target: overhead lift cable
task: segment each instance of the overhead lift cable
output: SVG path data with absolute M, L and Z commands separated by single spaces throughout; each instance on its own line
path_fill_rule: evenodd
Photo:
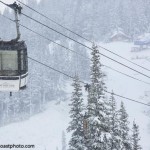
M 30 57 L 27 58 L 37 63 L 42 65 L 43 66 L 44 66 L 52 70 L 64 75 L 72 79 L 73 79 L 75 78 L 65 73 L 50 66 L 35 59 Z M 143 105 L 148 106 L 150 107 L 150 105 L 136 100 L 122 96 L 118 94 L 114 93 L 112 94 L 116 96 L 127 100 L 130 101 Z M 105 92 L 110 94 L 112 93 L 106 90 L 105 91 Z M 81 81 L 80 80 L 81 83 L 86 84 L 85 82 Z M 12 21 L 14 21 L 12 19 L 8 18 L 6 19 L 8 19 Z
M 24 3 L 19 0 L 17 0 L 18 2 L 30 9 L 40 15 L 49 20 L 57 25 L 70 32 L 83 39 L 86 40 L 86 41 L 91 43 L 92 44 L 94 43 L 92 41 L 88 39 L 73 31 L 57 22 L 52 19 L 51 19 L 42 13 L 41 13 L 38 11 L 34 9 L 28 5 Z M 135 63 L 128 59 L 114 52 L 113 52 L 110 50 L 102 46 L 98 45 L 97 46 L 117 56 L 135 65 L 139 67 L 148 71 L 150 71 L 150 69 L 144 67 L 140 65 Z
M 52 28 L 37 20 L 23 13 L 21 13 L 21 14 L 34 21 L 44 26 L 57 33 L 75 42 L 91 50 L 93 49 L 84 44 L 75 40 L 64 34 Z M 129 69 L 144 76 L 148 78 L 150 78 L 150 76 L 143 73 L 139 71 L 137 71 L 137 70 L 130 67 L 112 58 L 107 56 L 106 55 L 99 52 L 99 54 L 106 58 L 111 60 Z M 1 1 L 0 2 L 9 7 L 8 5 Z
M 106 65 L 103 65 L 103 66 L 112 70 L 118 73 L 133 79 L 144 83 L 148 85 L 150 85 L 150 83 L 147 82 L 139 79 L 127 74 L 112 68 Z
M 74 79 L 75 78 L 71 76 L 56 69 L 52 67 L 41 62 L 28 56 L 29 59 L 44 66 L 52 70 L 54 70 L 54 71 L 64 75 L 70 78 Z M 85 83 L 81 81 L 81 83 L 85 84 Z
M 147 104 L 133 99 L 119 95 L 119 94 L 114 93 L 112 94 L 118 97 L 131 101 L 137 103 L 147 106 L 149 106 L 150 108 L 150 104 Z M 106 90 L 103 90 L 107 93 L 111 94 L 113 93 Z
M 66 76 L 72 79 L 73 79 L 75 78 L 71 76 L 58 70 L 54 68 L 39 61 L 30 57 L 27 57 L 33 61 L 46 67 L 57 72 Z M 130 101 L 143 105 L 148 106 L 150 107 L 150 105 L 136 100 L 126 97 L 120 95 L 115 93 L 112 94 L 116 96 L 127 100 Z M 106 93 L 111 94 L 113 93 L 106 90 L 103 91 L 107 92 Z M 80 80 L 81 83 L 86 84 L 85 82 L 81 81 Z
M 93 50 L 93 49 L 82 43 L 77 41 L 74 39 L 56 30 L 41 22 L 23 13 L 21 13 L 21 14 L 34 21 L 42 25 L 55 32 L 73 41 L 87 48 L 88 49 Z M 139 71 L 137 71 L 137 70 L 130 67 L 112 58 L 108 56 L 107 56 L 104 54 L 100 52 L 99 53 L 99 54 L 106 58 L 111 60 L 129 69 L 144 76 L 148 78 L 150 78 L 150 76 L 143 73 Z
M 80 56 L 86 59 L 89 59 L 90 61 L 90 58 L 86 57 L 83 55 L 79 53 L 64 46 L 58 43 L 53 41 L 50 39 L 35 31 L 34 31 L 31 29 L 19 23 L 19 25 L 28 30 L 34 33 L 35 34 L 36 34 L 45 39 L 58 45 L 61 47 L 62 47 L 74 53 L 75 53 Z M 128 77 L 133 79 L 139 81 L 148 85 L 150 85 L 150 83 L 147 82 L 134 77 L 124 73 L 112 68 L 113 67 L 110 67 L 106 65 L 101 64 L 101 65 L 114 71 Z M 2 15 L 3 17 L 13 22 L 16 22 L 14 20 L 10 19 L 11 18 L 4 16 L 6 15 Z

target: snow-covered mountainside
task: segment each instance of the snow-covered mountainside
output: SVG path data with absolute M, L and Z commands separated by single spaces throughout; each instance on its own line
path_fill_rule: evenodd
M 50 102 L 47 106 L 45 111 L 32 117 L 28 120 L 22 122 L 14 123 L 10 125 L 0 128 L 0 144 L 34 144 L 36 150 L 56 150 L 56 147 L 61 150 L 61 143 L 62 131 L 66 131 L 68 125 L 69 119 L 68 111 L 69 113 L 69 105 L 68 107 L 70 94 L 73 91 L 69 84 L 66 88 L 66 92 L 68 93 L 68 99 L 65 101 L 60 101 L 60 103 L 55 101 Z M 132 98 L 138 101 L 149 103 L 143 97 L 147 91 L 150 91 L 150 86 L 135 80 L 131 79 L 106 68 L 103 68 L 107 75 L 106 79 L 106 83 L 109 91 L 113 90 L 116 93 L 126 97 Z M 150 145 L 149 141 L 150 137 L 150 134 L 148 130 L 148 124 L 150 123 L 150 119 L 143 113 L 148 110 L 148 107 L 129 101 L 116 97 L 117 102 L 119 106 L 121 101 L 124 101 L 126 107 L 129 115 L 129 118 L 131 125 L 134 119 L 140 127 L 141 141 L 141 145 L 143 146 L 143 150 L 150 150 Z M 116 43 L 110 43 L 104 44 L 100 44 L 107 48 L 114 52 L 115 52 L 132 61 L 149 69 L 150 63 L 145 59 L 150 58 L 150 50 L 147 50 L 139 52 L 131 52 L 131 48 L 134 44 L 128 43 L 114 42 Z M 128 74 L 145 81 L 149 83 L 149 79 L 115 63 L 105 58 L 101 57 L 102 63 L 113 68 Z M 101 49 L 100 48 L 100 52 L 105 54 L 121 62 L 126 64 L 131 67 L 133 67 L 142 72 L 150 76 L 150 72 L 146 71 L 127 62 Z M 69 133 L 66 132 L 67 142 L 69 138 Z

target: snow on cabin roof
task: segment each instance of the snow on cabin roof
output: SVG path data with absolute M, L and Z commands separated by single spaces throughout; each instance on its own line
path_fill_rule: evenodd
M 121 35 L 127 38 L 131 38 L 130 37 L 126 35 L 123 31 L 119 30 L 120 31 L 114 31 L 114 32 L 111 36 L 110 38 L 112 38 L 116 36 Z

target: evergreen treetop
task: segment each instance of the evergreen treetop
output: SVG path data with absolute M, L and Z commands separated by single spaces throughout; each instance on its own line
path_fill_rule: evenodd
M 139 134 L 139 126 L 134 122 L 136 121 L 133 122 L 132 133 L 133 131 L 132 136 L 132 150 L 141 150 L 142 149 L 139 143 L 140 139 Z

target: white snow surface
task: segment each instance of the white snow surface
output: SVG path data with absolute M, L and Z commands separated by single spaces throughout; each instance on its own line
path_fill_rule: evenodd
M 47 106 L 45 111 L 32 117 L 28 120 L 22 122 L 14 123 L 4 127 L 0 128 L 0 144 L 35 144 L 35 150 L 56 150 L 56 146 L 61 150 L 61 143 L 62 131 L 65 131 L 68 126 L 69 118 L 69 108 L 68 103 L 69 105 L 70 94 L 68 94 L 68 99 L 59 103 L 55 101 L 50 102 Z M 144 96 L 146 92 L 150 91 L 150 86 L 135 80 L 131 79 L 106 68 L 103 69 L 107 74 L 106 82 L 109 92 L 113 89 L 114 93 L 115 93 L 146 103 L 148 103 L 147 99 Z M 150 109 L 149 107 L 145 106 L 116 97 L 117 102 L 119 107 L 120 102 L 124 101 L 126 107 L 129 115 L 130 127 L 134 119 L 140 127 L 141 139 L 141 144 L 144 150 L 150 150 L 150 143 L 149 141 L 150 137 L 150 133 L 148 130 L 148 126 L 150 122 L 150 118 L 146 116 L 144 112 Z M 116 42 L 114 43 L 109 43 L 105 44 L 99 43 L 103 46 L 110 49 L 111 51 L 115 52 L 132 61 L 149 69 L 150 63 L 144 58 L 150 58 L 150 50 L 141 51 L 141 52 L 134 53 L 130 51 L 134 43 L 128 43 Z M 149 82 L 150 79 L 147 78 L 107 59 L 101 56 L 102 63 L 113 68 L 121 71 L 143 80 Z M 113 58 L 150 76 L 150 72 L 138 67 L 107 52 L 101 49 L 100 48 L 100 52 L 105 54 L 108 56 Z M 69 84 L 69 83 L 65 90 L 69 93 L 71 93 L 72 89 Z M 68 142 L 70 135 L 66 133 L 67 138 L 67 142 Z M 142 59 L 135 59 L 140 58 Z

